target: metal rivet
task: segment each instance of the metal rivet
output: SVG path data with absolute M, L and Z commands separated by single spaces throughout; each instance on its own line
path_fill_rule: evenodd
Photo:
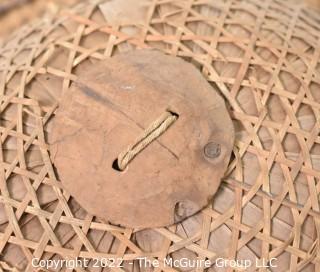
M 175 204 L 174 213 L 174 218 L 175 222 L 178 222 L 192 215 L 198 211 L 199 210 L 199 206 L 195 203 L 189 200 L 183 200 L 181 201 L 180 201 Z
M 215 143 L 213 142 L 209 142 L 209 143 L 205 145 L 204 149 L 204 153 L 206 157 L 214 159 L 212 158 L 214 158 L 218 157 L 221 153 L 221 148 L 220 144 Z

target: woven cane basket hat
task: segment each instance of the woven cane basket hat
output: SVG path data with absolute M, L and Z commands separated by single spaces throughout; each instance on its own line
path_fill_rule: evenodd
M 1 119 L 0 271 L 178 271 L 320 271 L 320 214 L 319 205 L 320 152 L 319 121 L 320 97 L 320 14 L 301 6 L 286 1 L 266 0 L 221 0 L 211 1 L 181 0 L 159 1 L 110 0 L 85 2 L 52 18 L 48 17 L 20 29 L 1 45 L 0 63 Z M 67 108 L 68 93 L 77 93 L 77 86 L 98 67 L 108 68 L 107 64 L 128 55 L 145 51 L 171 58 L 192 68 L 198 76 L 205 80 L 223 109 L 223 116 L 215 115 L 214 120 L 227 120 L 218 124 L 228 129 L 233 144 L 226 160 L 226 169 L 212 166 L 211 171 L 223 182 L 215 188 L 208 189 L 209 205 L 201 204 L 200 210 L 164 226 L 148 228 L 131 227 L 108 219 L 108 214 L 102 218 L 84 207 L 86 202 L 62 179 L 66 165 L 55 163 L 55 141 L 61 118 Z M 62 260 L 81 260 L 90 260 L 77 267 L 66 267 Z M 160 267 L 143 265 L 136 259 L 145 257 L 158 262 Z M 184 258 L 190 262 L 188 266 L 168 265 L 165 260 L 180 260 Z M 181 121 L 180 116 L 162 137 L 167 137 Z M 131 162 L 136 162 L 155 145 L 151 144 Z M 209 267 L 191 264 L 201 260 L 211 261 Z M 121 188 L 114 192 L 119 199 L 128 192 Z M 87 145 L 78 142 L 79 155 Z M 100 261 L 113 259 L 116 265 Z M 48 265 L 50 260 L 59 264 L 55 267 Z M 145 217 L 153 212 L 150 205 Z M 228 126 L 229 115 L 232 120 L 232 128 Z M 132 203 L 132 210 L 137 210 L 137 203 Z M 96 177 L 85 181 L 94 184 Z M 258 269 L 257 264 L 270 267 Z M 70 169 L 76 165 L 70 160 Z M 86 116 L 79 116 L 80 123 Z M 130 205 L 125 211 L 130 214 Z M 92 140 L 93 146 L 100 144 Z M 94 163 L 87 159 L 87 165 Z

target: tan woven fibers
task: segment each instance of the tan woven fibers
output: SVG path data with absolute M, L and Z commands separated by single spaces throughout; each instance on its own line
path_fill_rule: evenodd
M 79 0 L 45 0 L 47 1 L 39 0 L 0 0 L 0 22 L 1 26 L 0 33 L 0 38 L 2 39 L 8 36 L 15 30 L 19 27 L 45 14 L 54 14 L 63 7 L 70 7 L 71 5 L 79 2 Z
M 0 49 L 1 140 L 0 201 L 0 267 L 4 270 L 34 271 L 32 258 L 61 259 L 81 257 L 117 257 L 125 259 L 124 268 L 111 268 L 102 270 L 131 271 L 147 270 L 131 260 L 143 256 L 162 261 L 167 256 L 177 259 L 184 257 L 194 260 L 223 258 L 228 259 L 248 260 L 277 258 L 277 267 L 268 271 L 320 271 L 320 213 L 319 209 L 320 177 L 320 139 L 319 135 L 320 85 L 320 15 L 314 12 L 282 0 L 154 0 L 150 1 L 118 0 L 99 3 L 82 4 L 56 18 L 45 18 L 30 26 L 25 26 L 13 35 Z M 217 88 L 226 101 L 236 129 L 234 153 L 224 180 L 211 207 L 176 226 L 142 231 L 123 228 L 102 222 L 86 212 L 65 192 L 50 160 L 49 144 L 52 121 L 62 93 L 66 92 L 81 70 L 88 69 L 102 59 L 130 50 L 148 47 L 157 48 L 169 54 L 186 59 L 200 69 L 207 80 Z M 213 265 L 207 271 L 223 271 L 227 269 Z M 162 267 L 154 270 L 174 271 L 182 268 Z M 101 271 L 96 268 L 86 268 L 87 271 Z

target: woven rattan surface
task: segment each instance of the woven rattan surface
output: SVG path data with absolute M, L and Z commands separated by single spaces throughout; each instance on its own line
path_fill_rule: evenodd
M 161 267 L 166 256 L 176 259 L 186 257 L 191 260 L 207 259 L 214 262 L 217 258 L 250 260 L 278 258 L 272 271 L 320 271 L 320 213 L 319 209 L 320 147 L 319 127 L 320 91 L 320 25 L 319 14 L 285 1 L 185 0 L 124 1 L 120 0 L 103 3 L 84 3 L 53 18 L 45 18 L 22 28 L 0 47 L 1 132 L 0 265 L 3 271 L 11 270 L 34 271 L 33 258 L 50 259 L 116 257 L 125 259 L 123 268 L 108 268 L 104 270 L 128 271 L 149 270 L 139 266 L 135 258 L 146 256 L 152 260 L 159 259 Z M 209 82 L 218 89 L 226 101 L 235 126 L 236 136 L 234 151 L 227 173 L 211 207 L 175 226 L 142 231 L 123 228 L 104 223 L 84 211 L 63 188 L 51 162 L 49 144 L 53 118 L 62 93 L 67 92 L 80 70 L 86 69 L 103 59 L 130 50 L 149 47 L 158 49 L 171 55 L 183 58 L 195 65 Z M 167 267 L 154 268 L 156 271 L 193 270 Z M 214 264 L 207 271 L 228 271 Z M 91 267 L 82 270 L 100 271 Z M 248 271 L 257 269 L 251 266 Z

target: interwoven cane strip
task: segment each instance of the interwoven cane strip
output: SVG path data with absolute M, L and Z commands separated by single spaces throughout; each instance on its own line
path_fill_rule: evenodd
M 320 85 L 320 17 L 318 13 L 282 0 L 179 0 L 125 1 L 121 0 L 80 4 L 72 10 L 65 11 L 56 18 L 47 18 L 25 26 L 3 43 L 0 49 L 1 140 L 0 167 L 0 271 L 33 271 L 32 258 L 49 259 L 116 257 L 124 259 L 124 268 L 109 268 L 114 271 L 143 270 L 134 259 L 143 256 L 161 261 L 167 256 L 176 259 L 184 257 L 194 260 L 225 258 L 258 260 L 276 258 L 278 267 L 270 271 L 320 271 L 320 213 L 319 209 L 320 177 L 320 139 L 319 135 Z M 142 231 L 123 228 L 102 222 L 82 209 L 63 188 L 51 162 L 49 144 L 53 118 L 63 92 L 67 92 L 80 70 L 88 69 L 102 59 L 130 50 L 149 48 L 157 48 L 169 54 L 186 59 L 195 65 L 226 100 L 236 131 L 234 153 L 224 180 L 211 207 L 176 226 Z M 161 267 L 154 270 L 174 271 L 179 268 Z M 216 264 L 207 271 L 222 271 Z M 118 10 L 124 10 L 122 17 L 116 15 Z M 84 270 L 93 271 L 98 268 L 88 267 Z

